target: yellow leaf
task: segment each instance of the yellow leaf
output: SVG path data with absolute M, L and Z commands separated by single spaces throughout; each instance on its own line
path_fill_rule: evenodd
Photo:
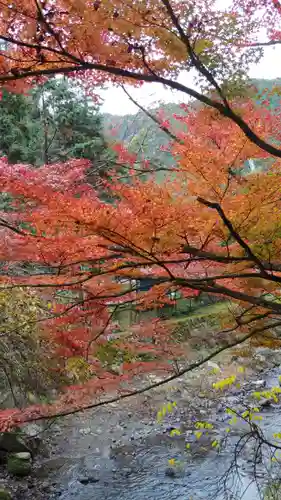
M 220 368 L 216 368 L 216 367 L 212 369 L 210 373 L 212 374 L 216 374 L 220 373 L 221 369 L 220 371 Z
M 171 403 L 169 402 L 167 405 L 167 411 L 170 412 L 171 412 L 173 408 Z
M 170 432 L 170 436 L 172 437 L 176 435 L 179 435 L 180 437 L 181 433 L 179 429 L 174 429 Z
M 162 412 L 160 409 L 157 413 L 157 421 L 160 422 L 161 422 L 163 418 Z
M 281 433 L 274 433 L 273 436 L 275 439 L 281 439 Z
M 213 429 L 214 425 L 213 427 L 213 424 L 206 423 L 205 426 L 206 429 Z
M 236 376 L 234 375 L 222 380 L 215 383 L 213 383 L 213 388 L 222 390 L 223 389 L 227 386 L 230 386 L 235 383 L 236 379 Z
M 205 50 L 208 48 L 210 48 L 213 46 L 213 42 L 206 39 L 202 39 L 197 41 L 196 42 L 193 48 L 194 52 L 198 55 L 199 55 Z

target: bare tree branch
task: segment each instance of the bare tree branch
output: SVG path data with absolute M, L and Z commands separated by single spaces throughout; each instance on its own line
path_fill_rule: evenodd
M 180 91 L 209 106 L 215 109 L 238 125 L 250 141 L 254 143 L 263 150 L 274 156 L 281 158 L 281 150 L 270 144 L 257 135 L 245 121 L 231 108 L 221 93 L 223 104 L 176 81 L 158 75 L 144 72 L 136 72 L 115 66 L 102 64 L 95 62 L 87 62 L 72 55 L 64 50 L 54 49 L 50 47 L 38 44 L 33 44 L 12 38 L 2 34 L 0 38 L 15 45 L 20 46 L 37 49 L 41 49 L 61 55 L 68 58 L 73 65 L 65 67 L 65 63 L 61 66 L 46 68 L 46 63 L 44 63 L 44 68 L 40 69 L 13 70 L 12 74 L 0 75 L 0 82 L 6 82 L 38 76 L 60 74 L 64 74 L 94 70 L 103 72 L 117 76 L 123 77 L 137 81 L 151 82 L 160 83 L 172 89 Z M 212 75 L 202 64 L 197 55 L 194 64 L 197 70 L 216 88 L 219 93 L 219 88 Z M 186 43 L 189 41 L 187 37 Z M 52 60 L 49 64 L 53 64 Z M 167 6 L 167 0 L 165 1 Z
M 130 94 L 125 88 L 122 84 L 121 87 L 124 92 L 133 103 L 134 104 L 145 114 L 155 123 L 159 126 L 159 128 L 163 131 L 173 140 L 178 143 L 182 143 L 181 142 L 177 137 L 177 136 L 170 131 L 167 127 L 162 125 L 160 121 L 151 113 L 138 103 Z
M 233 237 L 245 251 L 248 256 L 260 269 L 263 276 L 267 277 L 268 275 L 261 261 L 257 258 L 248 245 L 241 237 L 238 232 L 234 229 L 233 225 L 229 219 L 226 216 L 220 204 L 218 203 L 208 201 L 198 196 L 197 200 L 204 205 L 217 211 L 225 225 L 228 229 L 230 233 Z

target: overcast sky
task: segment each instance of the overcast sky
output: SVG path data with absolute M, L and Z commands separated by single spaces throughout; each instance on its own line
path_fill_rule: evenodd
M 145 84 L 139 90 L 129 86 L 127 88 L 131 95 L 140 103 L 146 107 L 158 101 L 174 102 L 182 102 L 187 101 L 187 96 L 178 92 L 174 92 L 170 90 L 165 90 L 160 84 Z M 264 78 L 271 79 L 281 77 L 281 70 L 280 66 L 281 56 L 281 46 L 276 47 L 269 47 L 265 49 L 265 55 L 258 65 L 253 66 L 249 75 L 254 78 Z M 129 113 L 134 113 L 138 110 L 126 95 L 122 89 L 113 88 L 109 88 L 101 93 L 104 100 L 102 108 L 102 112 L 106 112 L 114 114 L 123 115 Z M 182 77 L 178 80 L 190 87 L 196 88 L 190 74 L 180 76 Z

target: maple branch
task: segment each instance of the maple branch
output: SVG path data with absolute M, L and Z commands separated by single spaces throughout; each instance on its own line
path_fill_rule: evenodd
M 220 285 L 215 284 L 212 286 L 205 285 L 201 285 L 198 283 L 195 284 L 187 279 L 185 286 L 182 279 L 181 285 L 196 290 L 208 293 L 219 295 L 226 297 L 231 297 L 239 301 L 252 304 L 256 306 L 260 306 L 266 309 L 274 311 L 279 314 L 281 313 L 281 305 L 276 302 L 272 301 L 268 301 L 261 297 L 252 296 Z
M 56 270 L 60 270 L 70 268 L 68 267 L 84 264 L 92 264 L 90 265 L 100 264 L 104 261 L 106 261 L 115 260 L 123 257 L 123 254 L 119 253 L 119 254 L 115 253 L 107 256 L 106 255 L 95 259 L 83 259 L 78 261 L 74 261 L 67 264 L 51 265 L 47 264 L 47 265 L 49 269 L 51 268 Z
M 60 74 L 66 74 L 90 70 L 94 70 L 138 81 L 151 82 L 160 83 L 168 87 L 182 92 L 215 109 L 238 125 L 250 141 L 254 143 L 263 150 L 274 156 L 281 158 L 281 150 L 259 137 L 241 117 L 232 110 L 223 96 L 223 104 L 176 81 L 160 76 L 155 73 L 152 74 L 140 73 L 110 65 L 106 65 L 93 62 L 87 62 L 74 56 L 64 50 L 63 53 L 57 49 L 37 44 L 30 44 L 1 34 L 0 38 L 16 45 L 53 52 L 64 55 L 72 60 L 75 65 L 69 67 L 64 65 L 55 67 L 32 70 L 18 70 L 12 74 L 8 74 L 0 76 L 0 82 L 5 82 L 37 76 Z M 211 74 L 205 67 L 204 71 L 200 65 L 197 70 L 202 73 L 212 85 L 217 84 Z
M 209 286 L 205 279 L 205 281 L 179 278 L 175 278 L 172 276 L 168 278 L 159 277 L 162 281 L 191 289 L 198 291 L 220 295 L 233 298 L 240 301 L 251 304 L 255 306 L 260 306 L 268 310 L 274 311 L 279 314 L 281 313 L 281 304 L 273 301 L 269 301 L 261 297 L 252 296 L 226 287 L 218 285 L 212 282 L 215 280 L 210 279 L 211 284 Z M 138 290 L 136 288 L 129 291 L 127 290 L 114 294 L 92 296 L 92 299 L 101 300 L 106 300 L 120 298 Z M 8 289 L 17 287 L 16 286 L 33 288 L 34 287 L 42 288 L 49 287 L 57 287 L 57 284 L 34 284 L 30 283 L 27 285 L 24 284 L 7 286 Z M 83 283 L 95 276 L 91 276 L 86 279 L 72 283 L 60 284 L 61 288 L 75 284 Z
M 250 338 L 263 332 L 264 331 L 281 326 L 281 321 L 276 321 L 275 323 L 271 323 L 262 327 L 254 329 L 254 330 L 248 333 L 241 338 L 227 344 L 219 348 L 200 360 L 191 364 L 187 367 L 177 371 L 178 372 L 160 381 L 141 388 L 109 399 L 70 410 L 45 416 L 43 415 L 31 418 L 25 420 L 25 422 L 30 422 L 62 417 L 78 413 L 82 411 L 93 409 L 113 403 L 139 395 L 167 384 L 192 371 L 199 368 L 223 352 L 242 344 Z
M 271 274 L 267 274 L 265 278 L 263 273 L 253 272 L 227 273 L 199 278 L 176 278 L 170 275 L 166 267 L 168 265 L 177 265 L 191 263 L 196 259 L 180 259 L 162 260 L 158 259 L 153 262 L 151 261 L 146 261 L 121 265 L 117 267 L 110 268 L 93 274 L 90 277 L 91 279 L 97 277 L 107 275 L 114 275 L 126 277 L 122 271 L 126 270 L 131 271 L 135 269 L 156 266 L 164 269 L 170 277 L 170 281 L 177 280 L 178 285 L 182 280 L 184 284 L 188 280 L 189 283 L 203 283 L 214 282 L 217 280 L 254 278 L 260 278 L 279 283 L 281 282 L 281 277 Z M 115 260 L 116 256 L 98 259 L 91 261 L 81 261 L 67 264 L 56 267 L 52 266 L 55 270 L 59 268 L 67 268 L 78 264 L 91 262 L 92 263 L 101 263 L 101 260 Z M 166 277 L 161 275 L 157 276 L 155 273 L 151 274 L 145 273 L 146 278 L 154 278 L 159 281 L 165 282 L 169 281 L 168 276 Z M 141 279 L 145 277 L 141 273 L 139 276 L 135 276 L 136 279 Z M 44 286 L 44 282 L 43 284 L 29 285 L 32 286 Z M 60 286 L 64 287 L 70 285 L 61 283 Z M 38 274 L 34 274 L 31 276 L 42 276 L 42 273 Z M 84 281 L 71 283 L 74 284 L 79 284 Z M 51 286 L 57 287 L 58 283 Z
M 90 349 L 93 343 L 100 337 L 104 334 L 110 323 L 119 306 L 120 305 L 116 305 L 111 313 L 108 318 L 102 330 L 88 342 L 86 353 L 86 360 L 88 361 L 89 359 Z
M 225 225 L 228 229 L 230 233 L 233 237 L 245 251 L 248 256 L 252 261 L 256 263 L 259 268 L 264 276 L 267 277 L 268 275 L 262 263 L 256 256 L 248 245 L 241 237 L 238 232 L 234 229 L 233 225 L 229 219 L 226 216 L 220 204 L 215 202 L 210 202 L 200 197 L 197 197 L 198 202 L 208 207 L 216 210 L 220 216 Z
M 168 167 L 162 167 L 154 166 L 155 164 L 149 160 L 149 162 L 152 166 L 152 168 L 150 169 L 145 168 L 141 169 L 137 168 L 133 168 L 134 172 L 135 173 L 130 175 L 136 177 L 138 176 L 141 176 L 143 174 L 153 173 L 163 171 L 167 172 L 171 172 L 171 169 Z M 118 176 L 118 180 L 122 179 L 126 179 L 129 177 L 126 175 L 122 175 L 124 176 Z M 122 167 L 128 170 L 132 170 L 132 167 L 126 166 L 124 166 Z M 173 171 L 178 171 L 178 169 L 174 169 L 173 167 Z
M 256 42 L 250 43 L 244 46 L 247 47 L 259 47 L 274 46 L 279 45 L 281 44 L 281 40 L 269 40 L 271 41 L 263 42 Z
M 231 264 L 229 263 L 241 262 L 239 263 L 246 262 L 253 262 L 249 257 L 239 257 L 230 255 L 226 256 L 206 251 L 202 251 L 194 247 L 188 245 L 184 245 L 182 249 L 184 253 L 186 253 L 194 256 L 193 261 L 207 260 L 215 262 L 226 263 Z M 269 262 L 262 260 L 262 264 L 264 268 L 268 271 L 274 271 L 281 272 L 281 264 Z
M 8 222 L 4 219 L 0 218 L 0 226 L 9 229 L 18 234 L 22 236 L 32 236 L 31 232 L 30 234 L 23 231 L 14 226 L 13 226 Z
M 232 279 L 240 279 L 259 278 L 263 278 L 264 280 L 273 281 L 279 283 L 281 283 L 281 277 L 280 277 L 273 275 L 267 275 L 265 278 L 262 273 L 252 272 L 244 272 L 246 273 L 240 272 L 242 273 L 233 273 L 210 276 L 206 276 L 201 278 L 187 278 L 189 282 L 200 283 L 200 282 L 204 283 L 213 282 L 217 280 Z
M 252 262 L 252 259 L 246 256 L 240 257 L 241 256 L 222 255 L 200 249 L 193 247 L 189 245 L 183 245 L 182 249 L 182 253 L 193 255 L 195 258 L 192 259 L 192 261 L 208 260 L 216 262 L 226 263 L 245 262 Z M 106 246 L 106 248 L 113 251 L 118 251 L 122 254 L 131 254 L 135 251 L 129 247 L 122 247 L 119 245 Z M 269 271 L 281 271 L 281 264 L 269 262 L 262 260 L 262 264 L 265 269 Z M 185 260 L 178 261 L 179 262 L 190 262 Z M 104 245 L 99 245 L 102 247 Z
M 29 48 L 36 50 L 40 49 L 44 51 L 59 55 L 60 56 L 63 54 L 72 60 L 74 64 L 81 63 L 81 59 L 80 59 L 73 55 L 64 51 L 51 47 L 43 45 L 44 44 L 31 43 L 24 41 L 19 40 L 14 38 L 10 36 L 6 36 L 1 34 L 0 36 L 0 40 L 17 45 L 17 46 Z M 13 75 L 15 77 L 20 75 Z M 55 71 L 56 73 L 56 68 Z
M 217 91 L 227 109 L 230 109 L 229 104 L 220 87 L 211 73 L 196 54 L 193 49 L 190 43 L 189 37 L 184 31 L 177 17 L 169 0 L 162 0 L 163 5 L 165 6 L 168 14 L 174 26 L 177 30 L 180 36 L 180 38 L 186 47 L 189 56 L 193 65 L 197 70 L 200 73 L 209 81 Z
M 223 193 L 220 199 L 221 199 L 221 202 L 225 196 L 226 195 L 230 185 L 231 179 L 231 178 L 235 177 L 235 173 L 233 171 L 234 166 L 235 168 L 235 164 L 238 159 L 244 148 L 247 143 L 247 138 L 246 138 L 244 143 L 237 152 L 234 158 L 231 163 L 231 164 L 228 165 L 228 170 L 227 168 L 228 173 L 226 185 Z
M 46 26 L 47 30 L 53 36 L 60 48 L 62 52 L 62 54 L 67 55 L 67 53 L 64 48 L 62 44 L 58 33 L 53 29 L 51 25 L 47 20 L 43 12 L 43 10 L 41 6 L 38 1 L 39 0 L 35 0 L 35 2 L 38 12 L 38 16 L 39 22 L 41 22 Z
M 153 278 L 159 281 L 165 282 L 169 281 L 168 277 L 169 275 L 170 281 L 176 280 L 178 284 L 182 281 L 196 284 L 197 283 L 203 283 L 214 282 L 217 280 L 236 279 L 253 278 L 262 278 L 269 281 L 280 283 L 281 281 L 281 277 L 271 274 L 265 275 L 254 271 L 250 272 L 246 272 L 223 274 L 211 276 L 207 276 L 200 278 L 176 278 L 172 275 L 166 265 L 177 265 L 190 263 L 194 262 L 194 259 L 177 259 L 165 260 L 157 259 L 154 257 L 156 261 L 146 261 L 121 265 L 110 269 L 103 270 L 93 275 L 93 279 L 95 277 L 107 275 L 114 275 L 126 277 L 123 272 L 119 272 L 124 270 L 133 271 L 134 269 L 157 266 L 164 269 L 167 273 L 167 277 L 161 275 L 157 276 L 154 271 L 152 274 L 145 274 L 145 278 Z M 139 276 L 133 276 L 140 279 L 144 277 L 141 273 Z
M 191 96 L 209 106 L 217 109 L 224 115 L 224 109 L 223 105 L 200 93 L 178 82 L 155 75 L 139 73 L 113 66 L 96 63 L 91 63 L 80 60 L 76 67 L 60 66 L 62 67 L 20 71 L 15 74 L 0 76 L 0 82 L 14 81 L 31 77 L 58 74 L 67 74 L 75 72 L 80 72 L 91 70 L 95 70 L 138 81 L 160 83 L 176 90 L 182 91 L 182 92 Z M 280 158 L 281 156 L 281 150 L 280 152 Z

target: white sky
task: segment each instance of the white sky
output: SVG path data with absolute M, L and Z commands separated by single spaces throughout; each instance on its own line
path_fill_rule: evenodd
M 135 100 L 144 106 L 148 106 L 158 101 L 173 102 L 184 102 L 188 100 L 187 96 L 179 92 L 175 92 L 171 90 L 165 90 L 163 86 L 158 84 L 144 84 L 139 90 L 129 86 L 126 87 Z M 269 47 L 265 49 L 265 54 L 262 60 L 257 65 L 253 66 L 250 72 L 250 76 L 254 78 L 260 78 L 271 79 L 281 77 L 281 46 Z M 122 89 L 111 87 L 106 90 L 103 90 L 100 94 L 104 100 L 101 111 L 113 114 L 123 115 L 129 113 L 135 113 L 139 110 L 128 98 Z M 178 79 L 190 87 L 196 88 L 194 84 L 193 79 L 190 74 L 183 75 Z

